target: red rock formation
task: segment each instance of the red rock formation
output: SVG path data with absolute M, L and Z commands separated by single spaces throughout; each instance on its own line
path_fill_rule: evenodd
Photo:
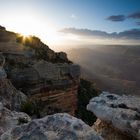
M 77 95 L 78 85 L 72 85 L 72 86 L 64 90 L 56 89 L 57 90 L 52 90 L 46 91 L 48 90 L 44 90 L 41 92 L 39 92 L 30 96 L 30 98 L 32 101 L 36 101 L 41 102 L 39 103 L 43 106 L 41 107 L 45 106 L 42 110 L 42 112 L 41 110 L 43 117 L 46 114 L 51 114 L 57 112 L 66 112 L 72 115 L 76 114 L 75 113 L 75 111 L 77 107 Z

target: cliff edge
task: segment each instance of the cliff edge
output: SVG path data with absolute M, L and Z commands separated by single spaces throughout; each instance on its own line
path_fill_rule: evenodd
M 80 71 L 80 67 L 74 64 L 68 60 L 66 53 L 62 52 L 57 53 L 52 50 L 38 38 L 34 36 L 25 37 L 13 32 L 6 31 L 5 27 L 0 27 L 0 52 L 1 50 L 0 57 L 2 62 L 1 77 L 7 75 L 7 79 L 9 79 L 12 83 L 16 89 L 22 92 L 26 95 L 28 99 L 35 107 L 39 107 L 36 115 L 39 117 L 59 112 L 67 112 L 74 116 L 77 102 L 77 92 L 79 83 Z M 30 115 L 34 115 L 34 112 L 30 112 Z M 24 106 L 27 106 L 27 102 Z
M 121 95 L 112 94 L 108 92 L 103 92 L 101 95 L 90 100 L 90 102 L 87 107 L 87 109 L 95 114 L 98 118 L 98 119 L 94 125 L 93 127 L 103 136 L 105 140 L 114 140 L 112 139 L 119 140 L 125 140 L 123 139 L 132 140 L 136 140 L 134 139 L 140 140 L 140 98 L 133 96 L 128 96 L 124 95 L 120 96 Z

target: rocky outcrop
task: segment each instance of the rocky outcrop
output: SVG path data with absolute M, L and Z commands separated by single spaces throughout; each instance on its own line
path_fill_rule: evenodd
M 7 75 L 3 67 L 5 63 L 5 59 L 3 55 L 2 54 L 1 52 L 0 57 L 0 102 L 4 103 L 3 104 L 3 105 L 12 110 L 20 110 L 20 105 L 21 107 L 22 102 L 26 102 L 27 98 L 23 93 L 19 91 L 12 85 L 11 81 L 7 79 Z
M 29 122 L 31 120 L 29 116 L 26 114 L 22 112 L 20 112 L 12 111 L 4 107 L 2 103 L 0 101 L 0 136 L 5 132 L 8 130 L 10 130 L 10 129 L 15 127 L 16 126 L 20 124 Z
M 5 27 L 1 26 L 0 25 L 0 30 L 5 30 Z
M 25 37 L 20 35 L 17 35 L 16 42 L 17 42 L 27 47 L 24 47 L 24 53 L 29 54 L 29 51 L 31 55 L 29 56 L 36 57 L 38 59 L 42 59 L 49 62 L 56 63 L 70 63 L 72 62 L 68 60 L 67 55 L 66 53 L 62 52 L 55 52 L 52 50 L 38 38 L 34 36 Z
M 136 140 L 136 138 L 129 136 L 126 134 L 115 128 L 112 124 L 102 120 L 98 119 L 97 119 L 93 126 L 92 126 L 94 130 L 104 138 L 104 140 Z
M 6 85 L 10 84 L 15 86 L 16 89 L 14 91 L 17 89 L 20 91 L 22 91 L 18 93 L 19 96 L 22 92 L 27 95 L 28 99 L 32 102 L 36 104 L 40 107 L 39 112 L 41 116 L 58 112 L 65 112 L 69 113 L 73 115 L 76 109 L 77 99 L 77 93 L 79 82 L 80 73 L 80 69 L 78 65 L 76 65 L 69 61 L 66 54 L 62 52 L 57 53 L 52 50 L 38 38 L 33 36 L 26 37 L 26 38 L 18 34 L 13 33 L 5 30 L 0 30 L 0 34 L 2 35 L 3 39 L 0 40 L 0 49 L 2 53 L 2 60 L 4 57 L 5 63 L 2 69 L 0 69 L 0 76 L 4 78 L 7 76 L 10 80 Z M 16 101 L 13 98 L 12 101 Z M 17 100 L 20 98 L 16 99 Z
M 23 139 L 30 140 L 102 140 L 102 138 L 91 128 L 83 122 L 80 120 L 69 115 L 64 113 L 65 114 L 57 114 L 45 117 L 41 119 L 31 121 L 30 123 L 18 126 L 13 129 L 8 131 L 1 136 L 1 140 L 16 140 L 14 139 L 23 140 Z
M 27 99 L 26 95 L 25 95 L 14 87 L 11 82 L 11 81 L 7 79 L 2 79 L 4 80 L 0 80 L 0 102 L 2 102 L 4 106 L 11 110 L 15 110 L 19 111 L 22 103 L 27 101 Z
M 20 57 L 18 59 L 18 55 L 12 56 L 12 54 L 5 54 L 6 59 L 6 63 L 5 68 L 8 75 L 8 77 L 12 82 L 16 88 L 20 90 L 28 96 L 31 101 L 38 103 L 41 107 L 40 112 L 41 116 L 45 116 L 48 113 L 56 112 L 56 110 L 58 110 L 57 112 L 65 112 L 69 113 L 73 116 L 76 109 L 77 99 L 77 94 L 79 82 L 80 70 L 79 66 L 77 65 L 65 63 L 54 63 L 48 62 L 44 60 L 33 60 L 32 58 Z
M 140 98 L 132 96 L 127 96 L 123 95 L 121 96 L 113 94 L 111 94 L 107 92 L 103 92 L 101 95 L 90 100 L 90 102 L 87 107 L 87 109 L 94 113 L 98 118 L 106 124 L 110 124 L 109 125 L 107 125 L 112 127 L 119 132 L 124 136 L 124 135 L 130 137 L 128 136 L 135 138 L 139 140 L 140 138 Z M 97 129 L 97 125 L 96 123 L 96 127 Z M 107 127 L 109 128 L 111 127 Z M 108 132 L 110 132 L 109 130 Z

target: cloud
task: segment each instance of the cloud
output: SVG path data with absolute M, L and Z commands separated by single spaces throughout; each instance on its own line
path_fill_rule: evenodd
M 74 14 L 73 13 L 70 17 L 70 18 L 75 19 L 77 19 L 77 16 Z
M 106 19 L 110 21 L 117 22 L 123 21 L 127 18 L 123 15 L 113 15 L 106 18 Z
M 96 30 L 83 29 L 71 28 L 65 28 L 60 31 L 61 32 L 68 34 L 72 34 L 77 35 L 83 37 L 90 37 L 97 38 L 112 39 L 131 39 L 136 40 L 140 39 L 140 29 L 135 29 L 127 30 L 122 32 L 116 33 L 118 32 L 109 33 L 104 31 Z
M 140 21 L 138 22 L 135 23 L 140 26 Z
M 140 29 L 132 29 L 130 30 L 125 31 L 118 33 L 119 38 L 120 37 L 124 37 L 128 39 L 140 39 Z
M 140 10 L 139 12 L 131 13 L 133 14 L 128 15 L 128 18 L 136 19 L 140 19 Z
M 140 10 L 139 12 L 135 12 L 128 15 L 129 16 L 121 15 L 112 15 L 106 18 L 106 20 L 112 21 L 115 22 L 120 22 L 126 20 L 124 19 L 129 19 L 129 18 L 137 20 L 138 19 L 139 20 L 140 18 Z M 138 21 L 138 26 L 139 24 L 139 23 Z

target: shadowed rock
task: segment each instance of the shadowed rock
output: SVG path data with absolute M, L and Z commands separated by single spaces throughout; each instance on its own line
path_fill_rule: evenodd
M 27 98 L 23 93 L 19 91 L 12 85 L 11 81 L 7 79 L 7 75 L 3 67 L 5 63 L 5 58 L 1 53 L 0 56 L 0 102 L 4 103 L 3 104 L 3 105 L 12 110 L 19 110 L 22 102 L 24 102 L 28 99 Z

